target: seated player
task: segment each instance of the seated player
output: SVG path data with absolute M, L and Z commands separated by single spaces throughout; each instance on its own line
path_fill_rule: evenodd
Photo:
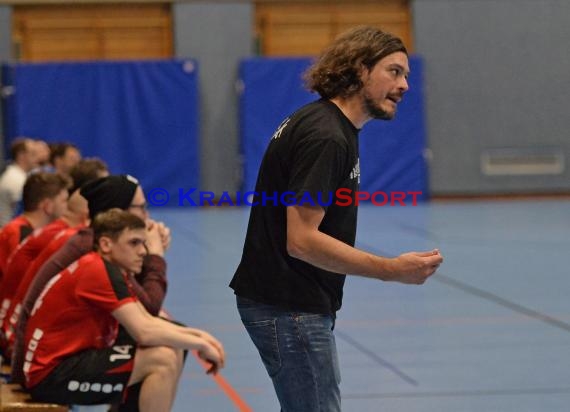
M 13 219 L 3 227 L 0 233 L 0 289 L 2 285 L 2 276 L 6 268 L 9 257 L 23 240 L 36 229 L 43 227 L 61 216 L 66 209 L 68 196 L 67 189 L 69 184 L 68 180 L 58 175 L 49 173 L 38 173 L 29 176 L 24 185 L 22 197 L 24 210 L 22 214 Z
M 0 293 L 0 347 L 6 361 L 10 359 L 14 340 L 14 333 L 21 309 L 21 303 L 36 272 L 51 254 L 44 254 L 43 252 L 55 237 L 59 242 L 63 242 L 65 236 L 70 236 L 82 227 L 88 224 L 89 211 L 87 202 L 79 193 L 78 189 L 86 183 L 101 177 L 108 176 L 107 166 L 104 162 L 96 158 L 82 159 L 71 171 L 73 185 L 69 192 L 69 197 L 66 209 L 60 217 L 49 224 L 36 230 L 24 240 L 10 256 L 3 277 Z
M 128 387 L 142 382 L 139 400 L 139 411 L 170 411 L 173 402 L 182 367 L 182 349 L 195 349 L 200 357 L 212 365 L 207 373 L 215 373 L 224 365 L 225 355 L 221 343 L 202 330 L 179 326 L 149 314 L 129 288 L 128 273 L 140 272 L 146 252 L 145 245 L 147 234 L 145 221 L 118 208 L 97 215 L 93 223 L 95 251 L 86 255 L 53 278 L 47 285 L 36 302 L 27 325 L 25 338 L 26 350 L 24 369 L 27 387 L 34 400 L 44 402 L 81 405 L 115 403 L 124 397 Z M 129 334 L 121 334 L 121 341 L 116 341 L 119 323 Z
M 144 259 L 142 273 L 130 276 L 132 287 L 139 300 L 151 314 L 158 315 L 167 289 L 166 270 L 166 263 L 163 257 L 164 251 L 169 244 L 170 238 L 169 230 L 162 224 L 149 220 L 145 207 L 144 193 L 137 180 L 130 175 L 112 175 L 91 181 L 82 186 L 79 193 L 87 200 L 90 219 L 92 219 L 99 213 L 116 207 L 130 212 L 147 221 L 147 233 L 149 237 L 147 242 L 148 254 Z M 23 384 L 24 341 L 23 336 L 27 321 L 35 301 L 49 280 L 79 258 L 93 250 L 93 231 L 90 226 L 76 230 L 70 229 L 53 241 L 37 259 L 43 262 L 40 267 L 34 263 L 22 281 L 23 287 L 16 293 L 15 304 L 20 306 L 15 332 L 8 344 L 12 354 L 11 382 Z
M 21 309 L 21 302 L 34 275 L 26 276 L 30 268 L 36 273 L 41 262 L 45 262 L 43 252 L 54 238 L 60 238 L 65 235 L 66 230 L 72 228 L 76 231 L 88 224 L 88 212 L 86 200 L 79 195 L 78 189 L 71 196 L 68 201 L 67 209 L 60 218 L 45 226 L 35 231 L 20 244 L 8 260 L 0 292 L 0 304 L 3 309 L 0 312 L 0 347 L 6 360 L 11 359 L 11 351 L 14 338 L 13 333 L 18 320 Z

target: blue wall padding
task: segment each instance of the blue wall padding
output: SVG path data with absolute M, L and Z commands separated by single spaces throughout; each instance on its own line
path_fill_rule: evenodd
M 3 78 L 15 91 L 5 101 L 5 125 L 7 147 L 13 138 L 22 135 L 44 139 L 49 142 L 68 141 L 75 143 L 85 156 L 98 156 L 107 162 L 113 174 L 128 173 L 138 178 L 147 192 L 154 188 L 165 188 L 171 195 L 171 204 L 175 204 L 178 188 L 199 188 L 198 66 L 194 60 L 155 60 L 151 61 L 25 64 L 4 65 Z
M 411 73 L 409 79 L 410 89 L 399 106 L 396 118 L 391 121 L 371 121 L 365 125 L 360 135 L 361 190 L 366 191 L 403 192 L 414 191 L 423 193 L 417 199 L 428 199 L 427 168 L 424 153 L 426 145 L 426 137 L 423 101 L 423 67 L 422 60 L 414 55 L 410 59 Z M 240 75 L 243 85 L 240 108 L 241 130 L 241 147 L 244 164 L 244 177 L 242 190 L 254 190 L 259 165 L 270 138 L 282 120 L 301 106 L 319 97 L 303 89 L 302 74 L 312 61 L 308 58 L 253 58 L 242 61 L 240 68 Z

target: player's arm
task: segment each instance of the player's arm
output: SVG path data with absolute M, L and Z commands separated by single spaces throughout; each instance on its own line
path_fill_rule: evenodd
M 320 206 L 288 206 L 287 211 L 287 250 L 290 256 L 304 261 L 319 268 L 332 272 L 359 275 L 389 281 L 396 281 L 404 283 L 421 284 L 433 274 L 443 259 L 437 250 L 426 252 L 409 252 L 394 258 L 381 257 L 352 247 L 318 230 L 320 224 L 324 217 L 325 212 Z
M 166 269 L 166 263 L 163 257 L 153 254 L 149 254 L 144 257 L 144 261 L 141 273 L 132 277 L 131 282 L 133 290 L 139 300 L 150 314 L 155 315 L 159 314 L 165 298 L 167 288 Z
M 222 345 L 216 340 L 208 334 L 198 334 L 195 329 L 182 327 L 153 316 L 149 314 L 139 302 L 129 302 L 114 310 L 112 314 L 118 322 L 126 328 L 128 332 L 140 345 L 147 346 L 168 346 L 183 349 L 197 350 L 200 357 L 214 365 L 210 371 L 215 373 L 219 368 L 223 367 L 225 360 L 225 356 Z
M 148 219 L 147 224 L 146 248 L 148 253 L 145 257 L 141 272 L 132 277 L 131 282 L 133 290 L 139 300 L 150 314 L 155 315 L 159 314 L 165 298 L 167 288 L 166 267 L 166 263 L 164 259 L 164 244 L 161 230 L 166 231 L 169 243 L 169 231 L 164 225 Z

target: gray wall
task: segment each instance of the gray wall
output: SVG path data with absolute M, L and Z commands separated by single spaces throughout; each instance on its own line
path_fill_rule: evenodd
M 0 5 L 0 62 L 5 62 L 11 59 L 11 7 L 6 5 Z M 4 149 L 3 151 L 4 144 L 2 110 L 2 99 L 0 99 L 0 168 L 2 168 L 4 163 Z
M 7 5 L 0 5 L 0 61 L 8 60 L 11 56 L 11 7 Z
M 432 194 L 465 194 L 570 191 L 570 111 L 567 106 L 570 95 L 570 0 L 414 0 L 413 8 L 416 51 L 426 59 L 426 103 L 429 143 L 433 156 L 430 168 Z M 566 158 L 566 170 L 560 175 L 510 176 L 486 176 L 481 173 L 480 156 L 483 151 L 508 148 L 527 153 L 560 151 Z
M 236 2 L 222 2 L 218 4 L 213 2 L 174 3 L 175 48 L 177 57 L 193 57 L 199 61 L 200 94 L 201 102 L 201 175 L 202 189 L 212 191 L 219 195 L 224 191 L 235 192 L 238 188 L 241 179 L 238 134 L 238 97 L 235 86 L 238 72 L 238 63 L 240 59 L 251 56 L 253 52 L 252 30 L 253 24 L 253 8 L 250 3 Z

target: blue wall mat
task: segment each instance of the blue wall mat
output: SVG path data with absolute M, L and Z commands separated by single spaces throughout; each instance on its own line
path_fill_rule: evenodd
M 410 59 L 411 74 L 409 79 L 410 89 L 399 106 L 396 119 L 388 122 L 382 121 L 372 121 L 365 125 L 360 135 L 361 189 L 365 191 L 403 192 L 414 191 L 423 193 L 417 199 L 426 200 L 428 196 L 426 161 L 423 154 L 426 144 L 423 99 L 422 59 L 413 55 Z M 241 98 L 240 108 L 241 124 L 241 147 L 244 160 L 244 173 L 243 190 L 252 190 L 255 186 L 258 168 L 267 144 L 274 131 L 284 118 L 303 105 L 319 97 L 304 90 L 301 75 L 311 62 L 310 58 L 253 58 L 242 61 L 240 68 L 240 75 L 244 88 Z
M 112 173 L 129 173 L 140 179 L 147 192 L 155 188 L 164 188 L 170 195 L 170 205 L 176 205 L 178 188 L 197 188 L 199 184 L 198 66 L 193 60 L 161 60 L 157 61 L 25 64 L 7 65 L 3 67 L 3 77 L 15 91 L 5 101 L 5 126 L 8 146 L 14 137 L 24 135 L 52 141 L 70 141 L 78 145 L 84 156 L 99 156 L 108 163 Z

